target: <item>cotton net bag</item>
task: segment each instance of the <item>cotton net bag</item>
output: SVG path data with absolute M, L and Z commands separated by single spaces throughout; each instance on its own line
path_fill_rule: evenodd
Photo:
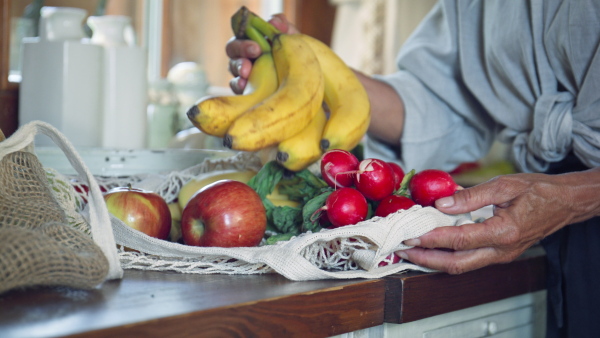
M 70 225 L 64 210 L 55 197 L 48 183 L 47 175 L 37 157 L 27 150 L 32 146 L 13 151 L 24 143 L 30 143 L 35 133 L 31 130 L 25 133 L 21 132 L 10 141 L 4 139 L 4 135 L 0 132 L 0 294 L 12 289 L 36 286 L 63 286 L 84 289 L 93 288 L 105 280 L 109 272 L 109 263 L 102 250 L 87 233 Z
M 61 148 L 78 173 L 78 179 L 91 188 L 88 202 L 80 214 L 67 212 L 67 218 L 74 229 L 83 229 L 100 248 L 108 261 L 108 272 L 105 279 L 123 278 L 123 269 L 130 269 L 200 274 L 254 274 L 277 273 L 296 281 L 328 279 L 379 278 L 395 273 L 407 271 L 433 271 L 407 261 L 394 262 L 392 256 L 396 251 L 410 248 L 402 243 L 408 239 L 418 237 L 439 226 L 457 226 L 473 222 L 469 215 L 447 215 L 434 208 L 417 206 L 385 217 L 375 217 L 356 224 L 333 229 L 324 229 L 315 233 L 307 232 L 272 245 L 260 245 L 256 247 L 223 248 L 217 247 L 196 247 L 154 238 L 133 229 L 108 213 L 99 185 L 105 188 L 118 184 L 130 183 L 134 186 L 159 193 L 169 204 L 181 187 L 191 179 L 219 171 L 252 169 L 257 170 L 261 167 L 256 155 L 242 152 L 231 157 L 207 159 L 195 166 L 183 170 L 166 173 L 133 175 L 125 178 L 119 177 L 117 182 L 110 178 L 106 181 L 92 175 L 66 138 L 55 128 L 46 123 L 35 121 L 22 127 L 12 136 L 0 144 L 0 159 L 13 152 L 6 149 L 21 149 L 32 142 L 33 135 L 41 132 L 51 137 Z M 79 225 L 82 214 L 89 224 Z M 89 242 L 82 239 L 76 249 Z M 65 182 L 64 177 L 56 180 Z

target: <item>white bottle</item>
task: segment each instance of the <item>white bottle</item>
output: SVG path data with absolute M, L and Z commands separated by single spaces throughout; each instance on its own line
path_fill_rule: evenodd
M 40 37 L 23 39 L 22 79 L 20 86 L 19 113 L 19 123 L 22 125 L 34 120 L 41 120 L 51 124 L 62 132 L 77 147 L 97 147 L 101 145 L 101 124 L 102 102 L 101 93 L 102 65 L 103 48 L 84 42 L 83 21 L 87 13 L 84 9 L 65 7 L 42 7 L 40 22 Z M 49 146 L 55 144 L 49 139 L 43 136 L 35 139 L 35 145 Z
M 126 36 L 131 25 L 131 20 L 128 16 L 108 15 L 104 16 L 91 16 L 86 20 L 93 32 L 91 42 L 103 47 L 104 51 L 103 72 L 103 96 L 102 147 L 106 148 L 127 149 L 142 149 L 147 147 L 146 138 L 147 123 L 146 119 L 147 97 L 146 54 L 142 48 L 137 46 L 128 44 Z

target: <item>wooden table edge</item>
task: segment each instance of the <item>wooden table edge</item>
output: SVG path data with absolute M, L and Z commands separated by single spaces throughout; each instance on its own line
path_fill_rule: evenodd
M 430 273 L 411 272 L 402 274 L 397 274 L 386 277 L 385 323 L 405 323 L 512 297 L 527 293 L 538 291 L 546 288 L 546 263 L 544 250 L 537 246 L 530 249 L 519 258 L 509 263 L 493 265 L 459 275 L 450 275 L 442 272 Z

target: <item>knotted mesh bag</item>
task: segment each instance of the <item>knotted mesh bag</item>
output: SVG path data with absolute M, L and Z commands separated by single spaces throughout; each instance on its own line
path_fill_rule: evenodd
M 122 270 L 111 262 L 114 241 L 105 240 L 106 227 L 79 224 L 75 226 L 65 211 L 64 202 L 57 200 L 54 190 L 49 184 L 47 174 L 35 154 L 31 153 L 33 138 L 39 133 L 46 133 L 57 142 L 66 153 L 71 153 L 72 145 L 55 131 L 53 127 L 43 123 L 33 123 L 18 130 L 8 139 L 4 140 L 4 135 L 0 132 L 0 294 L 12 289 L 36 286 L 63 286 L 84 289 L 93 288 L 105 280 L 122 277 Z M 84 166 L 79 166 L 82 162 L 76 154 L 72 154 L 74 168 L 88 181 L 93 177 Z M 94 241 L 93 228 L 99 228 L 98 240 Z M 97 185 L 92 184 L 92 188 L 99 197 L 101 194 Z M 92 230 L 86 234 L 82 229 Z
M 0 162 L 0 293 L 13 288 L 40 285 L 58 285 L 79 288 L 91 288 L 102 282 L 108 271 L 108 262 L 102 252 L 89 236 L 69 226 L 64 212 L 53 196 L 47 182 L 46 175 L 40 163 L 35 155 L 24 151 L 19 151 L 7 155 Z

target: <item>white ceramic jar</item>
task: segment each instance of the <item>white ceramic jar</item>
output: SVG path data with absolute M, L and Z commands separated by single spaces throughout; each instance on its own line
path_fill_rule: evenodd
M 19 109 L 19 123 L 22 125 L 33 120 L 41 120 L 51 124 L 60 130 L 77 147 L 97 147 L 101 145 L 101 131 L 102 98 L 101 94 L 103 53 L 102 47 L 84 42 L 83 20 L 87 14 L 84 9 L 64 7 L 41 7 L 40 37 L 23 39 L 22 70 L 22 78 L 20 86 Z M 39 137 L 35 141 L 36 145 L 55 145 L 52 141 L 45 137 Z
M 147 94 L 147 58 L 144 49 L 138 46 L 129 44 L 127 38 L 128 29 L 131 28 L 131 18 L 125 16 L 108 15 L 104 16 L 90 16 L 87 21 L 93 33 L 91 38 L 91 42 L 103 48 L 103 96 L 102 147 L 106 148 L 127 149 L 142 149 L 147 147 L 147 125 L 146 112 L 148 99 Z
M 85 37 L 85 33 L 83 29 L 82 23 L 88 13 L 84 9 L 68 7 L 53 7 L 43 6 L 40 11 L 40 18 L 39 35 L 42 40 L 49 41 L 57 41 L 72 40 L 79 41 Z

